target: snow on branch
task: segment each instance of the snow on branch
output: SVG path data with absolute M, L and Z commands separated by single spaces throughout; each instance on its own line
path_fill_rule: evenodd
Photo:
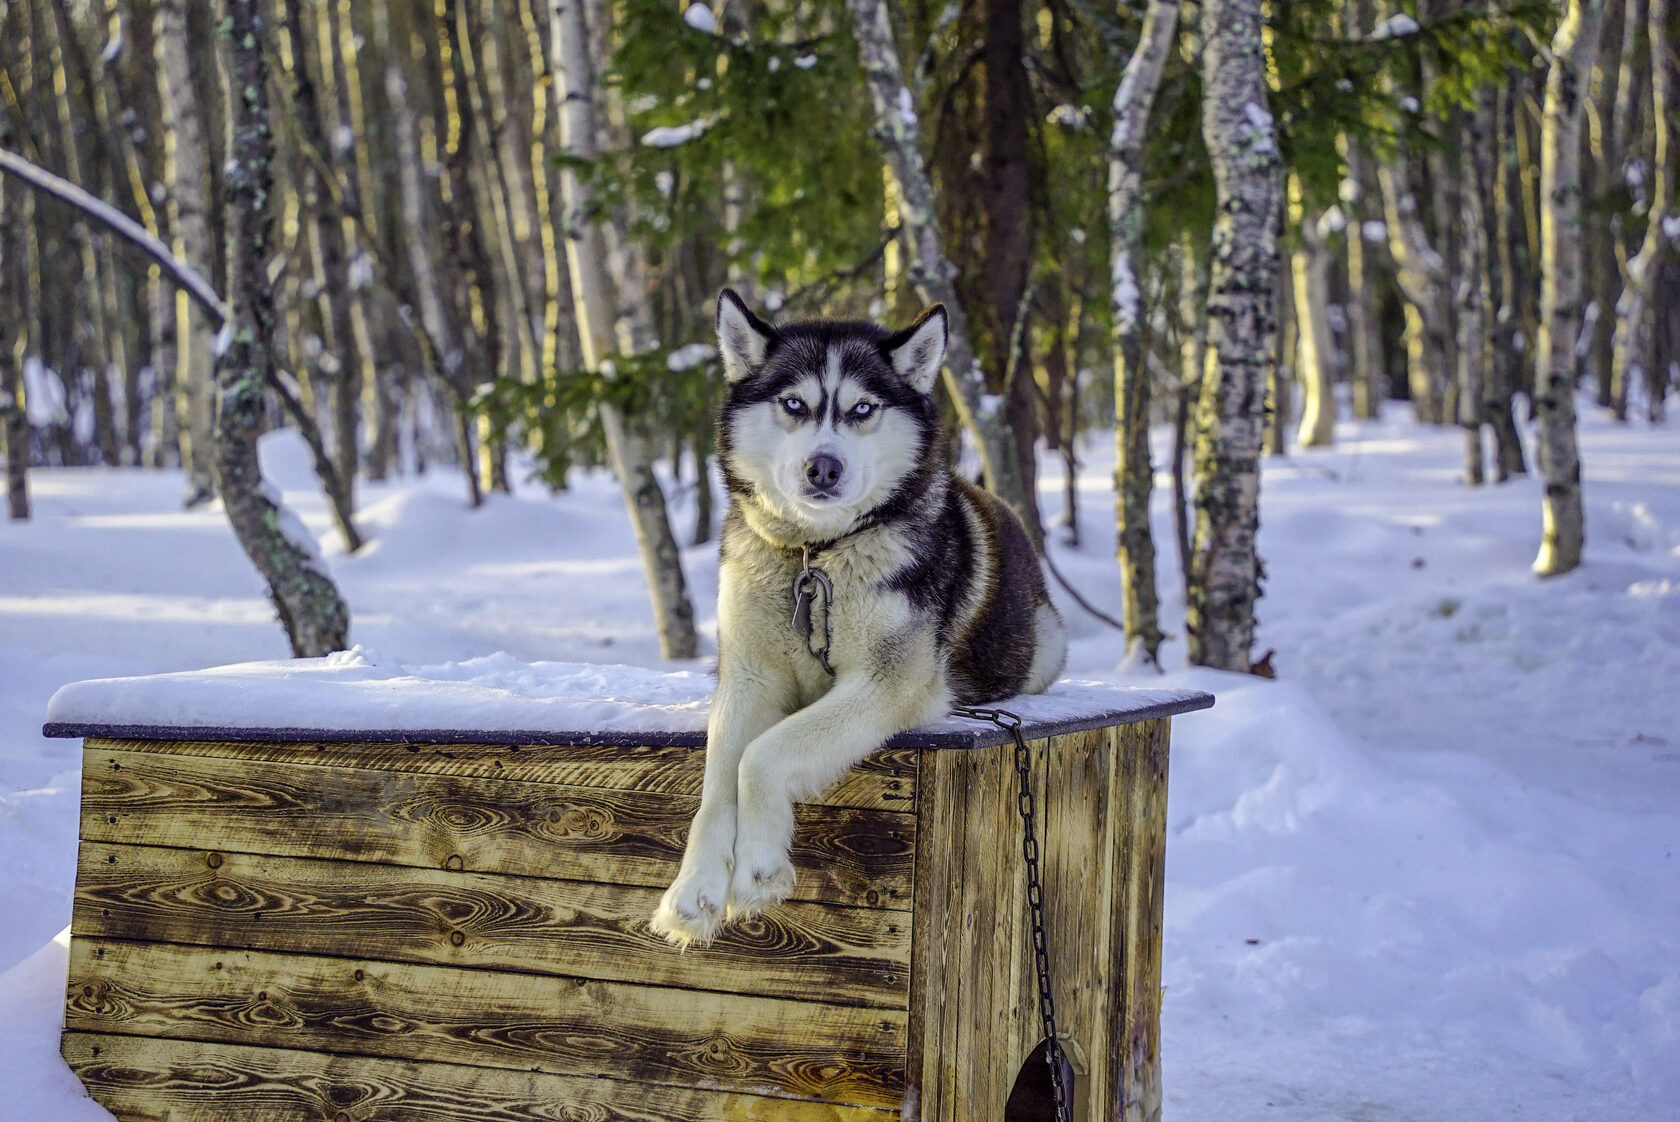
M 218 323 L 225 323 L 229 316 L 228 308 L 212 286 L 204 277 L 178 258 L 157 238 L 118 210 L 72 183 L 8 150 L 0 149 L 0 170 L 11 174 L 37 190 L 74 208 L 99 222 L 146 253 Z

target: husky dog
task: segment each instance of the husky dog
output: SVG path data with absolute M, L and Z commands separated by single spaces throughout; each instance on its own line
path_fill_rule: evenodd
M 716 444 L 730 499 L 721 537 L 718 682 L 710 713 L 703 790 L 679 873 L 652 917 L 651 928 L 679 946 L 711 940 L 725 920 L 751 916 L 786 899 L 796 880 L 789 858 L 795 801 L 815 796 L 894 734 L 941 717 L 954 705 L 974 705 L 1047 688 L 1065 664 L 1066 636 L 1023 525 L 1003 502 L 952 473 L 944 460 L 934 390 L 947 342 L 946 311 L 937 304 L 896 334 L 864 322 L 810 322 L 771 327 L 726 289 L 717 302 L 717 333 L 728 385 Z

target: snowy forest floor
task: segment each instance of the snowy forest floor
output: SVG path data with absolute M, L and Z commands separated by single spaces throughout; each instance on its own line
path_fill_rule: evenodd
M 1544 584 L 1528 574 L 1539 531 L 1539 486 L 1532 478 L 1472 490 L 1460 483 L 1461 434 L 1414 427 L 1398 409 L 1383 423 L 1341 424 L 1336 446 L 1266 463 L 1260 545 L 1267 572 L 1258 650 L 1275 649 L 1276 681 L 1184 669 L 1181 639 L 1165 647 L 1166 683 L 1216 691 L 1217 708 L 1175 721 L 1169 823 L 1163 1046 L 1168 1120 L 1339 1122 L 1668 1122 L 1680 1111 L 1680 433 L 1585 419 L 1582 434 L 1588 525 L 1587 563 L 1576 573 Z M 219 508 L 181 512 L 178 473 L 68 469 L 33 473 L 35 521 L 0 526 L 0 1029 L 0 1096 L 12 1118 L 107 1119 L 56 1057 L 57 1035 L 76 843 L 79 742 L 44 740 L 38 733 L 49 695 L 64 682 L 286 656 L 283 635 Z M 441 662 L 507 652 L 520 659 L 659 664 L 655 635 L 629 525 L 610 477 L 583 474 L 559 497 L 533 484 L 471 513 L 453 474 L 362 488 L 360 521 L 373 543 L 353 559 L 338 551 L 299 444 L 283 435 L 264 447 L 271 476 L 317 534 L 354 611 L 353 639 L 395 663 Z M 1078 485 L 1085 546 L 1054 548 L 1058 565 L 1094 603 L 1117 615 L 1110 442 L 1093 437 Z M 1069 672 L 1114 674 L 1120 637 L 1060 597 L 1074 637 Z M 1156 492 L 1164 627 L 1181 637 L 1183 604 L 1167 502 Z M 684 553 L 698 617 L 714 650 L 716 563 L 710 544 Z M 1049 518 L 1060 506 L 1059 467 L 1046 457 L 1042 500 Z M 674 522 L 690 523 L 692 496 L 677 495 Z

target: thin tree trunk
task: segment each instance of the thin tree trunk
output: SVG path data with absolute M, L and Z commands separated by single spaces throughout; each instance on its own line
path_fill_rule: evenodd
M 1189 497 L 1186 482 L 1185 463 L 1190 447 L 1192 415 L 1202 388 L 1207 354 L 1209 255 L 1199 251 L 1190 234 L 1184 233 L 1179 238 L 1179 258 L 1181 273 L 1180 318 L 1184 328 L 1180 341 L 1180 372 L 1175 402 L 1172 465 L 1175 541 L 1185 601 L 1189 601 L 1192 566 L 1193 562 Z
M 360 47 L 351 21 L 350 0 L 317 0 L 316 23 L 322 74 L 329 75 L 334 95 L 329 99 L 333 166 L 340 174 L 347 209 L 366 223 L 371 239 L 378 237 L 377 209 L 368 205 L 376 190 L 372 167 L 374 139 L 368 132 L 358 57 Z M 368 249 L 360 246 L 348 260 L 349 316 L 353 358 L 357 365 L 354 381 L 363 388 L 362 417 L 371 416 L 364 463 L 368 480 L 383 480 L 395 454 L 397 406 L 390 365 L 377 361 L 370 303 L 372 279 Z M 354 219 L 344 212 L 336 216 L 345 246 L 358 246 Z
M 1280 260 L 1278 274 L 1273 288 L 1276 330 L 1274 335 L 1273 352 L 1267 376 L 1267 399 L 1262 445 L 1263 454 L 1275 457 L 1287 456 L 1289 446 L 1289 437 L 1294 417 L 1294 388 L 1297 381 L 1296 360 L 1300 345 L 1300 331 L 1290 259 Z
M 986 380 L 974 355 L 967 319 L 950 278 L 955 274 L 941 246 L 932 187 L 920 151 L 920 122 L 899 61 L 885 0 L 847 0 L 875 112 L 877 136 L 898 189 L 900 226 L 908 250 L 910 279 L 924 300 L 945 304 L 950 327 L 944 372 L 948 390 L 964 427 L 974 436 L 987 486 L 1027 520 L 1033 498 L 1020 475 L 1016 436 L 1000 399 L 987 391 Z
M 155 31 L 160 96 L 165 119 L 170 221 L 175 255 L 203 276 L 214 275 L 214 261 L 207 209 L 209 193 L 209 158 L 192 77 L 187 24 L 187 0 L 156 0 Z M 176 374 L 183 456 L 187 477 L 187 505 L 207 501 L 213 494 L 211 326 L 179 291 L 176 296 Z
M 1435 424 L 1443 423 L 1443 389 L 1451 373 L 1448 364 L 1448 274 L 1445 261 L 1431 242 L 1401 158 L 1379 165 L 1378 176 L 1382 191 L 1390 251 L 1405 304 L 1405 338 L 1408 360 L 1408 376 L 1415 417 L 1421 422 Z
M 1660 416 L 1665 379 L 1651 376 L 1656 366 L 1652 344 L 1654 314 L 1651 305 L 1656 279 L 1662 267 L 1668 240 L 1663 225 L 1674 218 L 1670 213 L 1674 156 L 1670 134 L 1669 111 L 1673 104 L 1668 39 L 1668 0 L 1650 0 L 1650 50 L 1655 144 L 1645 233 L 1639 249 L 1627 262 L 1622 292 L 1616 307 L 1612 377 L 1612 396 L 1616 419 L 1626 421 L 1628 390 L 1635 381 L 1643 383 L 1654 417 Z
M 1114 122 L 1109 145 L 1108 215 L 1110 226 L 1110 293 L 1113 315 L 1112 344 L 1115 379 L 1118 553 L 1128 660 L 1138 659 L 1158 668 L 1159 648 L 1164 637 L 1159 625 L 1155 548 L 1149 520 L 1153 475 L 1149 444 L 1151 381 L 1144 359 L 1145 331 L 1139 275 L 1144 212 L 1148 201 L 1142 186 L 1142 154 L 1149 118 L 1166 59 L 1175 39 L 1179 6 L 1176 0 L 1151 0 L 1138 41 L 1114 96 Z
M 563 263 L 557 235 L 555 208 L 551 191 L 551 154 L 558 149 L 558 123 L 551 101 L 550 85 L 553 80 L 545 36 L 538 22 L 543 0 L 524 0 L 520 5 L 521 24 L 526 36 L 533 81 L 531 173 L 538 241 L 543 265 L 543 313 L 538 377 L 552 377 L 562 366 L 563 307 L 570 307 L 570 294 L 563 279 Z
M 272 378 L 275 310 L 267 272 L 272 226 L 272 139 L 267 101 L 266 24 L 262 0 L 227 0 L 232 70 L 231 143 L 225 176 L 228 241 L 229 342 L 217 365 L 216 452 L 217 483 L 237 538 L 266 581 L 296 657 L 313 657 L 346 647 L 349 612 L 320 559 L 290 529 L 296 522 L 261 476 L 256 447 L 264 416 L 264 390 Z
M 329 214 L 325 199 L 330 193 L 323 170 L 307 165 L 302 171 L 301 204 L 313 261 L 318 313 L 327 339 L 314 366 L 330 387 L 335 445 L 332 461 L 335 469 L 331 489 L 335 509 L 354 511 L 354 479 L 359 463 L 358 428 L 363 359 L 351 319 L 353 299 L 343 226 L 336 213 Z M 323 153 L 330 150 L 327 130 L 305 48 L 309 42 L 304 20 L 303 0 L 285 0 L 285 19 L 291 47 L 296 118 L 306 143 Z M 359 548 L 361 540 L 353 525 L 341 526 L 349 551 Z M 315 34 L 326 36 L 326 26 L 317 23 Z
M 1350 298 L 1346 307 L 1348 337 L 1352 371 L 1351 384 L 1353 414 L 1360 419 L 1376 419 L 1380 414 L 1381 404 L 1388 397 L 1387 358 L 1382 331 L 1377 288 L 1378 269 L 1374 260 L 1375 249 L 1366 236 L 1368 224 L 1383 220 L 1380 189 L 1375 180 L 1372 159 L 1363 140 L 1345 133 L 1339 140 L 1346 166 L 1346 178 L 1356 195 L 1349 203 L 1349 219 L 1346 235 L 1346 265 Z M 1347 29 L 1349 37 L 1356 40 L 1371 30 L 1370 0 L 1353 0 L 1347 6 Z
M 1008 424 L 1015 438 L 1013 452 L 1023 500 L 1018 509 L 1031 540 L 1042 550 L 1043 531 L 1036 496 L 1036 453 L 1037 412 L 1027 327 L 1034 238 L 1029 159 L 1028 118 L 1033 113 L 1027 79 L 1022 0 L 985 0 L 983 45 L 984 95 L 982 184 L 984 288 L 989 297 L 998 388 L 1003 395 Z
M 1191 663 L 1247 672 L 1250 668 L 1260 574 L 1255 538 L 1258 527 L 1259 463 L 1267 373 L 1272 361 L 1275 329 L 1273 289 L 1279 268 L 1277 240 L 1281 189 L 1280 162 L 1275 125 L 1267 108 L 1260 0 L 1208 0 L 1201 21 L 1206 37 L 1202 110 L 1203 133 L 1215 177 L 1216 201 L 1208 307 L 1209 367 L 1202 390 L 1200 432 L 1196 451 L 1197 527 L 1186 623 Z
M 385 68 L 384 84 L 387 101 L 394 111 L 391 125 L 398 168 L 399 210 L 407 251 L 405 255 L 413 278 L 423 353 L 430 347 L 440 380 L 448 390 L 454 415 L 452 429 L 457 455 L 468 485 L 470 506 L 477 508 L 483 500 L 474 458 L 471 425 L 462 408 L 470 388 L 471 372 L 449 308 L 445 302 L 438 258 L 433 255 L 438 244 L 437 217 L 428 205 L 426 174 L 403 62 L 411 56 L 415 36 L 408 22 L 408 5 L 397 4 L 378 23 Z
M 1498 216 L 1496 226 L 1497 252 L 1491 258 L 1496 264 L 1493 274 L 1499 290 L 1492 363 L 1486 387 L 1488 393 L 1487 414 L 1495 436 L 1495 478 L 1502 483 L 1513 475 L 1526 475 L 1526 463 L 1514 414 L 1514 397 L 1520 384 L 1531 384 L 1524 371 L 1533 347 L 1521 329 L 1521 291 L 1524 281 L 1519 258 L 1521 216 L 1510 201 L 1518 195 L 1515 179 L 1520 175 L 1514 145 L 1516 81 L 1504 82 L 1496 92 L 1497 161 L 1494 170 L 1494 198 L 1503 202 L 1494 208 Z
M 1299 179 L 1291 174 L 1289 190 L 1292 216 L 1298 224 L 1300 239 L 1292 258 L 1292 281 L 1298 336 L 1295 367 L 1304 400 L 1296 441 L 1303 447 L 1322 447 L 1334 444 L 1334 427 L 1336 419 L 1334 345 L 1328 318 L 1330 299 L 1329 285 L 1330 255 L 1319 227 L 1320 216 L 1304 211 Z
M 0 176 L 0 437 L 4 438 L 9 520 L 26 521 L 31 514 L 28 489 L 29 445 L 30 432 L 23 384 L 13 343 L 8 336 L 10 310 L 22 306 L 24 301 L 11 291 L 10 280 L 14 266 L 8 259 L 15 219 L 9 208 L 4 178 Z M 8 115 L 0 111 L 0 146 L 13 144 Z
M 654 605 L 663 656 L 672 659 L 696 657 L 697 648 L 692 609 L 676 543 L 671 532 L 664 499 L 652 469 L 653 448 L 645 436 L 629 427 L 615 405 L 603 403 L 600 408 L 609 450 L 630 513 Z M 585 365 L 593 372 L 610 355 L 630 348 L 616 345 L 616 311 L 604 232 L 593 211 L 592 188 L 573 164 L 566 165 L 561 181 L 567 216 L 567 252 Z M 594 73 L 585 0 L 551 0 L 551 60 L 565 152 L 578 161 L 592 161 L 598 156 L 599 111 L 595 101 L 600 88 Z
M 1587 69 L 1596 52 L 1605 0 L 1569 0 L 1568 10 L 1552 41 L 1552 58 L 1546 86 L 1541 149 L 1541 224 L 1542 326 L 1535 408 L 1539 426 L 1539 465 L 1544 486 L 1542 542 L 1533 569 L 1543 577 L 1569 572 L 1580 563 L 1584 539 L 1580 468 L 1575 429 L 1575 351 L 1581 328 L 1582 274 L 1580 174 L 1581 154 L 1580 130 Z
M 75 244 L 80 271 L 79 285 L 81 314 L 75 319 L 80 361 L 89 376 L 95 443 L 103 463 L 111 466 L 119 462 L 118 443 L 114 422 L 110 381 L 111 364 L 106 326 L 108 308 L 101 296 L 102 286 L 97 252 L 92 234 L 79 219 L 68 226 L 69 240 Z M 68 40 L 74 32 L 67 9 L 62 4 L 51 4 L 52 17 L 43 21 L 54 72 L 54 106 L 65 175 L 71 182 L 86 184 L 71 97 Z M 67 378 L 74 376 L 67 368 L 60 373 Z
M 1487 417 L 1487 397 L 1484 382 L 1488 375 L 1490 340 L 1487 324 L 1487 309 L 1490 303 L 1488 249 L 1489 241 L 1483 206 L 1491 154 L 1488 143 L 1492 114 L 1492 91 L 1481 91 L 1473 108 L 1461 114 L 1459 194 L 1459 214 L 1463 223 L 1458 235 L 1457 339 L 1458 421 L 1465 431 L 1466 483 L 1477 486 L 1485 480 L 1481 428 Z

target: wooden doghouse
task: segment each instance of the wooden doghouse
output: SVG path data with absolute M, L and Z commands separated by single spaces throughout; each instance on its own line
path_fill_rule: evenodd
M 81 829 L 62 1054 L 96 1099 L 123 1120 L 705 1120 L 994 1122 L 1039 1034 L 1012 747 L 995 727 L 956 721 L 899 737 L 798 813 L 795 898 L 764 916 L 732 927 L 712 946 L 679 953 L 648 933 L 644 922 L 676 870 L 702 780 L 703 737 L 690 728 L 636 734 L 171 727 L 76 720 L 73 712 L 47 732 L 85 738 Z M 1055 698 L 1029 699 L 1056 1003 L 1078 1079 L 1076 1118 L 1142 1120 L 1159 1117 L 1159 972 L 1169 716 L 1212 704 L 1202 693 L 1115 690 L 1055 718 Z

